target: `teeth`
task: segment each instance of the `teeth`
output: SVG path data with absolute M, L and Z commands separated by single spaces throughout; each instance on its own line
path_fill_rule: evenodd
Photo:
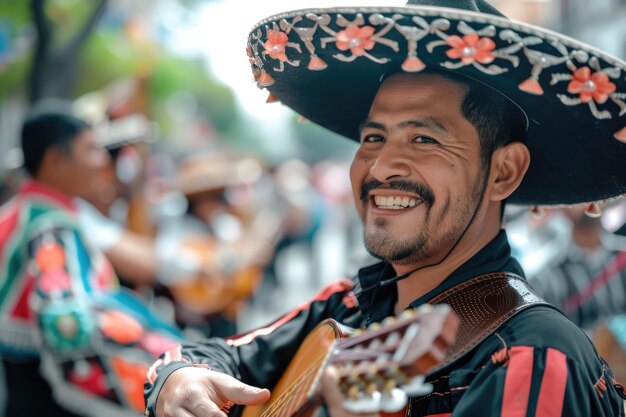
M 377 207 L 387 209 L 402 209 L 410 207 L 413 207 L 423 200 L 419 199 L 405 197 L 395 197 L 391 196 L 389 197 L 381 196 L 374 196 L 374 201 Z

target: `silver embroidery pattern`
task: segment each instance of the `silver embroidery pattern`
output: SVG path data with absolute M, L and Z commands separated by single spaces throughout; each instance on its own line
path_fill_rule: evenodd
M 439 8 L 408 8 L 355 9 L 313 10 L 275 16 L 259 23 L 258 28 L 249 37 L 248 52 L 257 83 L 261 88 L 271 86 L 274 81 L 265 69 L 269 67 L 275 75 L 284 71 L 286 64 L 297 68 L 304 60 L 308 69 L 314 71 L 326 70 L 328 64 L 318 56 L 319 51 L 332 47 L 337 52 L 324 58 L 348 63 L 360 59 L 367 59 L 375 63 L 384 64 L 401 51 L 401 41 L 406 43 L 406 56 L 401 68 L 406 72 L 419 72 L 426 67 L 418 55 L 419 41 L 428 40 L 423 46 L 428 53 L 443 52 L 447 58 L 439 63 L 443 68 L 454 69 L 471 66 L 488 75 L 497 76 L 527 64 L 531 68 L 528 77 L 519 86 L 520 90 L 532 95 L 544 95 L 544 87 L 557 96 L 563 105 L 570 106 L 587 105 L 594 117 L 601 120 L 623 117 L 626 113 L 626 91 L 617 91 L 617 82 L 623 90 L 626 64 L 560 35 L 532 26 L 513 22 L 503 18 L 470 12 L 443 10 Z M 569 82 L 566 94 L 558 93 L 538 81 L 542 72 L 564 64 L 570 73 L 551 73 L 550 87 L 562 82 Z M 626 120 L 625 127 L 615 134 L 616 138 L 626 142 Z M 606 63 L 603 68 L 598 57 Z M 294 31 L 298 36 L 289 36 Z

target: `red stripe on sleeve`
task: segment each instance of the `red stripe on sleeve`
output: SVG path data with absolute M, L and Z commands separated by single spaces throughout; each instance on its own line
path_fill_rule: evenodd
M 550 348 L 547 350 L 546 367 L 543 376 L 537 406 L 536 417 L 560 417 L 562 413 L 568 374 L 565 354 L 555 349 Z
M 534 351 L 533 347 L 521 346 L 512 346 L 509 351 L 509 360 L 506 365 L 508 369 L 505 377 L 504 390 L 502 404 L 501 417 L 525 417 L 527 413 L 533 365 L 533 357 Z
M 232 346 L 239 346 L 247 344 L 253 341 L 256 337 L 268 335 L 298 315 L 300 312 L 308 310 L 313 302 L 318 301 L 324 301 L 331 297 L 334 294 L 352 289 L 352 282 L 348 280 L 339 280 L 327 286 L 321 291 L 310 301 L 291 311 L 276 321 L 269 325 L 269 326 L 257 329 L 245 334 L 231 337 L 226 339 L 227 343 Z

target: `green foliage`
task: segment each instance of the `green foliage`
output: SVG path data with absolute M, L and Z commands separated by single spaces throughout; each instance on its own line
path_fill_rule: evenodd
M 202 61 L 176 56 L 150 41 L 131 41 L 126 33 L 118 28 L 100 26 L 89 38 L 82 51 L 79 75 L 73 93 L 74 97 L 99 90 L 117 79 L 134 76 L 143 72 L 150 73 L 149 92 L 153 115 L 166 133 L 172 124 L 164 103 L 183 90 L 192 94 L 199 104 L 200 115 L 207 118 L 220 135 L 238 134 L 237 123 L 239 116 L 232 90 L 212 79 Z M 93 0 L 47 0 L 45 10 L 53 30 L 53 47 L 66 42 L 84 22 L 94 8 Z M 0 71 L 0 104 L 8 94 L 27 94 L 32 51 L 32 45 Z M 32 25 L 31 4 L 29 0 L 0 0 L 0 20 L 8 20 L 12 35 L 16 36 Z M 190 11 L 208 0 L 180 0 Z
M 28 73 L 30 66 L 31 57 L 27 55 L 23 55 L 9 64 L 4 70 L 0 71 L 0 103 L 2 102 L 3 98 L 10 94 L 18 93 L 19 94 L 26 93 L 26 89 L 28 80 Z
M 151 77 L 150 94 L 153 100 L 160 101 L 165 101 L 177 93 L 183 91 L 191 92 L 199 102 L 201 111 L 206 118 L 210 120 L 217 131 L 222 134 L 227 134 L 233 127 L 238 116 L 232 91 L 227 87 L 218 83 L 210 77 L 206 69 L 200 61 L 163 54 L 159 56 Z M 168 120 L 162 120 L 164 129 L 167 130 Z
M 18 30 L 26 24 L 29 24 L 31 20 L 30 8 L 30 2 L 25 0 L 2 0 L 0 3 L 0 17 L 10 19 L 12 22 L 15 30 Z
M 136 48 L 118 32 L 100 30 L 90 37 L 83 51 L 81 62 L 80 77 L 77 81 L 75 88 L 76 97 L 77 96 L 100 89 L 118 78 L 132 76 L 136 67 L 136 59 L 138 54 Z
M 30 54 L 26 51 L 19 51 L 10 62 L 0 69 L 0 103 L 5 95 L 14 93 L 24 91 L 27 81 L 28 73 L 28 69 L 30 65 Z M 14 43 L 18 35 L 22 34 L 29 25 L 31 18 L 29 8 L 29 2 L 24 0 L 2 0 L 0 3 L 0 22 L 9 32 L 11 48 L 15 47 Z

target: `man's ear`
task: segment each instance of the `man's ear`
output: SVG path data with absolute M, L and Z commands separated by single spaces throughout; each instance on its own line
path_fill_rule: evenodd
M 50 146 L 45 152 L 42 158 L 41 163 L 39 169 L 40 172 L 46 170 L 53 169 L 57 169 L 62 166 L 67 155 L 60 147 L 56 146 Z
M 530 154 L 526 145 L 520 142 L 512 142 L 498 149 L 492 154 L 492 173 L 493 179 L 490 196 L 490 201 L 501 201 L 507 198 L 517 189 L 523 178 L 527 170 L 530 163 Z

